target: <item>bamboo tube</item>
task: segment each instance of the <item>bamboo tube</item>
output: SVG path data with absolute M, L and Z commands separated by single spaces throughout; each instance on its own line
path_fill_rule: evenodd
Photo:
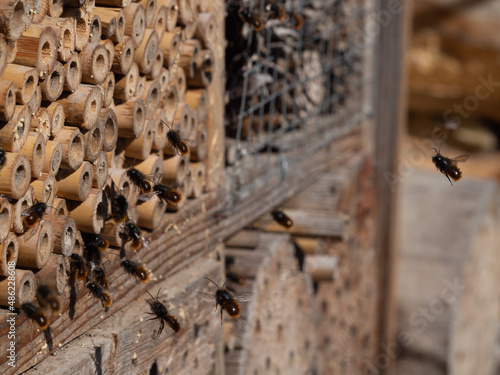
M 142 160 L 146 159 L 151 152 L 154 135 L 154 119 L 152 118 L 147 121 L 142 133 L 138 138 L 132 139 L 128 143 L 125 148 L 125 155 L 130 158 Z
M 145 90 L 146 78 L 145 76 L 139 76 L 135 94 L 135 96 L 139 97 L 143 97 L 142 96 Z
M 35 199 L 39 202 L 43 202 L 47 204 L 47 206 L 52 206 L 54 201 L 58 186 L 54 176 L 49 174 L 42 174 L 38 179 L 33 181 L 31 185 L 33 188 L 33 195 Z
M 35 115 L 39 111 L 41 107 L 42 97 L 42 91 L 40 85 L 38 85 L 35 89 L 35 93 L 31 100 L 28 104 L 29 109 L 31 113 L 31 116 Z
M 120 43 L 115 46 L 115 52 L 113 56 L 113 61 L 111 65 L 111 70 L 116 73 L 121 74 L 128 74 L 134 62 L 134 55 L 135 51 L 134 44 L 131 37 L 125 36 Z M 139 70 L 136 71 L 139 72 Z
M 117 15 L 121 12 L 123 18 L 123 12 L 119 9 L 108 8 L 102 7 L 95 7 L 92 12 L 92 15 L 96 15 L 100 17 L 102 28 L 102 36 L 106 39 L 112 38 L 116 34 L 117 28 Z
M 164 5 L 160 5 L 162 6 L 157 6 L 156 15 L 155 13 L 153 24 L 151 27 L 157 32 L 158 38 L 160 40 L 161 40 L 166 30 L 167 26 L 168 11 L 166 6 Z
M 206 184 L 206 172 L 204 163 L 198 162 L 193 162 L 189 165 L 192 178 L 192 186 L 191 190 L 187 192 L 187 198 L 197 198 L 201 196 L 205 190 Z
M 121 137 L 130 138 L 136 138 L 140 136 L 145 125 L 146 110 L 142 99 L 137 98 L 116 106 L 115 111 L 118 121 L 119 133 Z
M 118 223 L 113 220 L 108 220 L 105 224 L 101 233 L 100 233 L 103 239 L 107 240 L 110 244 L 112 246 L 120 247 L 122 243 L 120 236 L 120 232 L 122 232 L 125 224 L 124 222 Z
M 14 62 L 21 65 L 36 67 L 39 73 L 40 77 L 44 77 L 48 72 L 52 71 L 57 60 L 59 43 L 55 30 L 49 26 L 47 27 L 39 25 L 31 25 L 17 41 L 17 46 L 18 50 Z
M 100 39 L 101 39 L 102 29 L 101 21 L 99 16 L 97 15 L 90 15 L 90 31 L 91 29 L 89 41 L 90 44 L 99 43 Z
M 105 47 L 108 54 L 109 65 L 108 70 L 108 74 L 109 76 L 109 71 L 111 71 L 112 66 L 114 59 L 115 50 L 115 46 L 113 42 L 109 39 L 104 39 L 106 40 L 100 40 L 99 43 Z
M 73 53 L 71 57 L 69 58 L 64 66 L 64 90 L 72 92 L 75 92 L 78 88 L 81 82 L 82 75 L 82 71 L 79 54 Z
M 80 84 L 79 89 L 70 94 L 63 94 L 57 102 L 63 106 L 66 117 L 65 121 L 67 125 L 73 125 L 81 127 L 88 130 L 94 126 L 97 121 L 98 116 L 102 106 L 102 89 L 98 86 Z
M 43 135 L 39 133 L 30 132 L 25 143 L 21 149 L 20 152 L 25 155 L 28 159 L 30 163 L 31 169 L 31 174 L 32 178 L 38 178 L 42 172 L 45 154 L 45 141 Z
M 49 116 L 50 120 L 50 124 L 51 134 L 54 137 L 60 132 L 64 125 L 66 116 L 64 111 L 64 107 L 59 103 L 51 103 L 47 108 L 47 112 Z
M 57 17 L 61 16 L 63 12 L 64 0 L 48 0 L 49 7 L 48 8 L 48 14 L 52 17 Z
M 25 229 L 22 217 L 22 213 L 32 206 L 33 202 L 33 189 L 30 185 L 25 195 L 20 198 L 13 206 L 12 224 L 12 228 L 15 233 L 24 233 Z
M 135 96 L 136 92 L 137 84 L 139 80 L 139 70 L 137 64 L 133 63 L 127 74 L 115 82 L 114 98 L 119 100 L 126 101 L 131 100 Z
M 84 242 L 80 231 L 78 229 L 76 232 L 75 244 L 72 252 L 73 254 L 77 254 L 81 256 L 83 256 L 84 246 Z
M 132 0 L 96 0 L 95 2 L 97 5 L 114 6 L 123 8 L 127 6 L 130 2 Z
M 103 145 L 103 150 L 107 152 L 112 151 L 116 147 L 116 143 L 118 138 L 118 126 L 116 114 L 112 108 L 102 109 L 98 120 L 102 125 L 104 130 Z
M 155 195 L 147 201 L 137 205 L 138 218 L 137 223 L 140 227 L 143 227 L 152 230 L 158 228 L 162 221 L 167 207 L 165 202 L 158 198 L 159 197 Z
M 57 254 L 51 254 L 48 261 L 47 265 L 40 270 L 35 274 L 35 277 L 37 285 L 46 285 L 52 290 L 56 291 L 57 295 L 63 295 L 65 288 L 67 284 L 67 269 L 65 261 L 64 256 Z
M 164 64 L 167 68 L 173 65 L 178 54 L 180 42 L 180 35 L 174 32 L 165 32 L 162 39 L 159 42 L 158 48 L 163 51 L 164 57 Z
M 199 13 L 198 18 L 198 23 L 197 28 L 195 32 L 195 38 L 202 41 L 204 47 L 213 47 L 216 39 L 216 23 L 215 18 L 212 14 L 208 13 Z
M 82 134 L 78 128 L 64 126 L 55 137 L 54 140 L 62 144 L 63 150 L 61 162 L 61 166 L 67 168 L 75 170 L 80 167 L 83 161 L 85 153 L 84 148 L 84 140 Z
M 11 81 L 17 89 L 16 94 L 16 99 L 18 103 L 26 105 L 30 102 L 35 93 L 35 88 L 37 87 L 39 79 L 37 70 L 35 68 L 14 64 L 7 64 L 1 78 L 2 80 Z
M 175 114 L 176 114 L 178 109 L 179 99 L 177 94 L 177 90 L 175 86 L 170 86 L 164 93 L 162 102 L 164 110 L 164 113 L 166 122 L 171 123 L 174 119 Z
M 0 120 L 5 121 L 10 121 L 14 115 L 16 103 L 16 89 L 12 81 L 5 81 L 1 80 L 0 83 Z
M 92 184 L 92 168 L 90 163 L 85 160 L 76 171 L 64 170 L 60 170 L 57 176 L 59 189 L 58 190 L 58 196 L 64 198 L 79 201 L 84 201 L 89 196 Z
M 40 24 L 46 27 L 49 26 L 55 30 L 58 41 L 58 57 L 60 61 L 66 62 L 70 59 L 74 52 L 75 46 L 76 22 L 74 18 L 62 18 L 46 17 L 41 20 Z
M 64 66 L 58 60 L 55 65 L 53 70 L 47 75 L 45 80 L 40 81 L 40 85 L 42 92 L 42 99 L 51 102 L 57 100 L 61 94 L 63 90 L 64 84 Z
M 31 6 L 30 2 L 25 0 L 6 0 L 1 2 L 0 9 L 0 33 L 5 34 L 10 39 L 14 40 L 18 39 L 21 35 L 31 23 L 32 17 L 30 10 Z
M 126 170 L 117 168 L 108 168 L 108 172 L 116 187 L 127 200 L 131 203 L 133 194 L 134 194 L 131 181 L 130 180 L 126 173 Z
M 9 198 L 4 197 L 0 197 L 0 243 L 2 243 L 8 235 L 11 227 L 13 213 L 13 209 L 11 204 L 8 199 Z
M 151 70 L 148 74 L 147 72 L 147 78 L 152 79 L 157 79 L 160 75 L 162 71 L 164 62 L 164 57 L 163 52 L 159 49 L 157 49 L 155 53 Z
M 92 186 L 99 189 L 103 188 L 106 182 L 108 175 L 108 161 L 105 152 L 101 152 L 95 162 L 92 163 L 93 178 L 92 182 Z
M 32 302 L 35 296 L 36 286 L 35 276 L 32 271 L 27 270 L 15 269 L 15 290 L 14 307 L 20 308 L 22 304 Z M 9 284 L 12 281 L 7 278 L 0 281 L 0 306 L 9 306 Z
M 145 89 L 142 98 L 146 104 L 146 116 L 150 117 L 154 115 L 158 108 L 160 103 L 161 95 L 161 85 L 159 81 L 153 80 L 151 81 L 146 81 Z
M 145 10 L 145 16 L 146 26 L 147 28 L 151 28 L 153 24 L 155 17 L 157 7 L 156 0 L 140 0 L 137 2 L 141 3 Z
M 103 143 L 104 131 L 102 122 L 97 122 L 90 130 L 82 132 L 85 142 L 85 154 L 84 159 L 92 163 L 98 158 L 101 152 L 102 147 Z
M 15 199 L 19 199 L 25 195 L 30 183 L 31 175 L 31 171 L 29 161 L 25 155 L 6 152 L 5 155 L 6 161 L 2 168 L 0 168 L 0 194 L 6 194 Z
M 123 148 L 123 138 L 118 138 L 117 142 L 117 146 L 112 152 L 108 152 L 107 154 L 108 162 L 109 166 L 113 168 L 126 168 L 122 165 L 124 164 L 125 151 Z
M 208 93 L 206 89 L 187 89 L 184 99 L 187 104 L 193 109 L 196 110 L 197 114 L 198 121 L 204 122 L 208 113 L 209 102 L 208 97 Z
M 15 40 L 6 40 L 4 35 L 0 33 L 0 50 L 5 53 L 6 51 L 6 54 L 2 54 L 1 58 L 0 59 L 0 66 L 4 68 L 0 70 L 3 74 L 3 70 L 7 64 L 11 64 L 14 63 L 15 56 L 17 55 L 17 41 Z
M 5 151 L 18 152 L 26 141 L 31 124 L 31 114 L 28 106 L 16 106 L 14 115 L 12 119 L 0 129 L 0 143 Z
M 74 18 L 76 21 L 75 47 L 75 51 L 82 51 L 89 42 L 89 36 L 91 32 L 90 20 L 89 16 L 83 8 L 66 8 L 63 13 L 63 17 L 68 18 Z
M 168 127 L 162 120 L 164 117 L 164 111 L 160 108 L 154 116 L 154 132 L 153 149 L 158 150 L 163 150 L 167 142 L 167 137 Z
M 33 9 L 34 13 L 33 20 L 32 22 L 36 24 L 40 23 L 46 16 L 48 13 L 49 1 L 47 0 L 42 0 L 40 1 L 36 1 L 35 0 Z
M 205 123 L 199 123 L 198 126 L 192 134 L 190 138 L 195 140 L 194 144 L 190 146 L 190 157 L 191 161 L 197 162 L 205 160 L 208 150 L 208 134 L 207 127 Z
M 185 26 L 189 24 L 193 19 L 197 17 L 196 10 L 191 4 L 191 1 L 185 0 L 177 0 L 178 10 L 178 15 L 177 24 L 183 25 Z
M 109 72 L 107 76 L 105 81 L 102 86 L 103 94 L 103 107 L 106 108 L 110 106 L 113 102 L 114 97 L 115 81 L 115 75 L 111 72 Z M 102 109 L 101 112 L 103 111 Z
M 170 84 L 176 88 L 178 98 L 179 102 L 184 100 L 185 93 L 187 88 L 186 77 L 184 70 L 177 66 L 176 66 L 172 68 L 173 71 L 169 78 L 171 79 Z
M 55 211 L 55 214 L 63 216 L 67 216 L 69 215 L 69 211 L 66 204 L 66 200 L 65 199 L 56 197 L 54 200 L 53 206 Z
M 166 26 L 167 31 L 171 32 L 175 29 L 177 22 L 178 16 L 178 12 L 179 8 L 177 4 L 176 0 L 168 0 L 164 2 L 164 4 L 167 8 L 167 28 Z
M 194 76 L 190 76 L 187 81 L 189 86 L 195 88 L 200 88 L 209 86 L 212 80 L 212 69 L 213 56 L 212 51 L 207 49 L 202 51 L 199 56 L 197 62 L 197 67 Z
M 54 232 L 54 245 L 53 252 L 59 254 L 66 256 L 70 256 L 72 252 L 75 243 L 76 233 L 76 224 L 75 220 L 70 217 L 59 215 L 54 214 L 44 215 L 44 220 L 49 221 L 52 225 Z
M 136 48 L 134 56 L 134 60 L 137 64 L 141 73 L 146 74 L 150 72 L 153 66 L 155 55 L 158 48 L 158 36 L 154 30 L 150 29 L 146 29 L 141 43 Z
M 96 189 L 92 188 L 88 197 L 89 198 L 82 202 L 77 202 L 69 201 L 67 202 L 70 213 L 69 215 L 76 221 L 78 230 L 86 232 L 96 233 L 100 233 L 104 226 L 107 215 L 107 207 L 104 196 L 104 191 L 100 189 Z
M 123 10 L 125 21 L 125 35 L 131 36 L 133 43 L 136 48 L 140 45 L 144 36 L 146 24 L 145 16 L 145 10 L 143 6 L 139 3 L 129 3 Z
M 191 110 L 186 103 L 183 102 L 178 104 L 177 109 L 174 115 L 173 120 L 173 130 L 177 131 L 182 138 L 186 138 L 189 136 L 191 127 L 192 126 L 191 119 L 192 115 Z M 165 150 L 169 155 L 173 155 L 177 153 L 168 142 Z
M 45 149 L 45 155 L 44 162 L 42 170 L 43 173 L 47 173 L 52 175 L 56 175 L 60 167 L 62 159 L 63 149 L 62 143 L 50 140 L 46 142 Z
M 177 186 L 180 186 L 184 184 L 189 163 L 189 161 L 179 155 L 175 155 L 168 158 L 163 161 L 163 168 L 162 183 L 167 185 L 174 184 Z
M 10 269 L 13 270 L 17 262 L 19 246 L 17 238 L 15 234 L 11 232 L 7 232 L 7 236 L 0 241 L 0 276 L 9 276 L 9 263 L 11 264 Z
M 168 90 L 169 86 L 169 82 L 170 78 L 169 74 L 169 70 L 164 67 L 162 67 L 162 69 L 158 79 L 159 80 L 161 85 L 161 89 L 162 93 L 163 93 Z
M 104 46 L 99 43 L 89 43 L 80 54 L 80 58 L 82 70 L 82 82 L 87 83 L 101 85 L 105 80 L 109 70 L 110 64 L 108 52 Z
M 17 265 L 21 267 L 40 269 L 46 265 L 53 250 L 54 244 L 54 236 L 52 224 L 46 220 L 41 220 L 39 225 L 31 229 L 18 237 L 19 243 L 19 253 Z
M 31 126 L 30 128 L 31 132 L 36 132 L 41 134 L 44 138 L 45 142 L 47 142 L 50 136 L 51 129 L 50 126 L 50 119 L 47 111 L 45 108 L 41 108 L 37 114 L 32 118 Z

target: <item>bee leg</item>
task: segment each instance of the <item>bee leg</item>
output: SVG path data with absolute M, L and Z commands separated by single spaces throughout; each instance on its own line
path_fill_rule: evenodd
M 452 186 L 453 186 L 453 184 L 450 178 L 449 179 L 449 175 L 446 173 L 443 174 L 447 177 L 447 178 Z
M 223 311 L 222 306 L 220 310 L 221 310 L 221 326 L 223 323 Z

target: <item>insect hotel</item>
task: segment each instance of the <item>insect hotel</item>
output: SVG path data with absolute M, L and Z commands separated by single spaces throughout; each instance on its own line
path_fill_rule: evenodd
M 366 373 L 378 365 L 379 344 L 391 334 L 392 310 L 391 190 L 383 174 L 394 169 L 395 146 L 390 140 L 397 131 L 403 9 L 385 0 L 226 0 L 5 0 L 0 6 L 0 362 L 1 374 L 309 374 Z M 375 15 L 389 14 L 391 23 L 380 25 Z

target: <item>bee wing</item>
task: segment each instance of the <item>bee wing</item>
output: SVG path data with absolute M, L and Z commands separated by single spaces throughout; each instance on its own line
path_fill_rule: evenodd
M 147 194 L 140 194 L 138 198 L 138 200 L 143 201 L 141 202 L 145 202 L 152 198 L 152 197 L 154 193 L 151 193 Z
M 182 141 L 188 145 L 190 147 L 195 146 L 197 143 L 197 141 L 193 139 L 182 139 Z
M 456 163 L 459 162 L 465 162 L 469 159 L 470 155 L 462 155 L 458 156 L 456 158 L 452 159 L 452 162 Z
M 240 302 L 250 302 L 252 299 L 252 294 L 250 293 L 244 293 L 236 295 L 232 298 Z
M 30 216 L 30 214 L 29 210 L 26 210 L 21 213 L 21 217 L 26 217 Z
M 145 250 L 150 250 L 150 245 L 148 240 L 146 240 L 144 236 L 141 236 L 142 240 L 142 244 L 143 248 L 147 249 Z
M 198 294 L 204 301 L 209 302 L 214 302 L 215 300 L 215 294 L 211 293 L 209 293 L 199 292 Z

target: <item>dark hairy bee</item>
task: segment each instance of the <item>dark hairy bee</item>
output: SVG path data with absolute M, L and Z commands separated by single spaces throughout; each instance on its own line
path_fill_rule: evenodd
M 128 168 L 126 173 L 134 185 L 135 185 L 140 189 L 142 193 L 147 194 L 151 192 L 152 188 L 151 184 L 140 171 L 133 167 L 134 166 L 129 165 L 129 168 Z M 126 160 L 124 158 L 124 161 L 128 164 Z
M 189 148 L 186 142 L 183 141 L 181 137 L 172 127 L 168 125 L 165 121 L 161 120 L 169 129 L 167 133 L 167 138 L 172 147 L 182 156 L 186 156 L 189 152 Z
M 108 292 L 104 291 L 103 288 L 94 281 L 89 281 L 86 285 L 87 288 L 92 295 L 100 300 L 103 308 L 108 308 L 112 303 L 112 299 Z
M 69 258 L 70 266 L 70 274 L 74 274 L 76 278 L 82 280 L 86 279 L 86 278 L 88 274 L 84 259 L 83 259 L 80 255 L 72 253 Z
M 38 325 L 40 329 L 44 330 L 48 328 L 50 324 L 50 322 L 46 315 L 41 311 L 38 307 L 31 303 L 23 303 L 25 304 L 21 305 L 21 309 L 26 315 L 26 316 Z
M 263 26 L 263 24 L 259 17 L 250 10 L 248 6 L 244 6 L 239 8 L 238 14 L 241 19 L 245 22 L 249 24 L 257 31 L 258 31 L 262 30 Z
M 156 184 L 153 188 L 153 193 L 157 195 L 161 200 L 168 204 L 176 205 L 177 204 L 182 200 L 182 196 L 180 192 L 168 186 L 161 184 Z
M 129 260 L 123 260 L 120 265 L 123 269 L 129 274 L 135 277 L 138 283 L 139 282 L 145 282 L 148 280 L 149 276 L 146 270 L 142 267 L 138 265 L 134 262 Z
M 131 241 L 130 249 L 134 250 L 139 250 L 144 243 L 144 239 L 139 228 L 135 224 L 131 222 L 126 222 L 122 231 L 120 231 L 119 236 L 122 240 L 122 246 Z
M 150 301 L 146 300 L 150 306 L 152 312 L 147 314 L 155 316 L 147 320 L 160 319 L 160 326 L 156 334 L 156 338 L 158 338 L 162 332 L 165 324 L 166 323 L 171 327 L 173 331 L 177 333 L 180 331 L 181 327 L 180 325 L 174 316 L 168 314 L 168 311 L 165 305 L 158 300 L 160 290 L 159 288 L 156 298 L 155 298 L 147 291 L 152 300 Z
M 31 207 L 24 211 L 21 215 L 22 216 L 24 225 L 28 228 L 32 228 L 41 220 L 47 208 L 47 204 L 43 202 L 35 202 Z
M 452 186 L 453 184 L 451 180 L 458 181 L 462 176 L 462 172 L 457 166 L 457 162 L 464 162 L 469 159 L 469 155 L 461 155 L 453 159 L 444 156 L 440 154 L 440 150 L 433 149 L 436 151 L 436 155 L 432 157 L 432 160 L 438 170 L 446 176 Z
M 221 326 L 223 322 L 223 311 L 225 310 L 231 318 L 237 318 L 240 314 L 241 311 L 238 303 L 235 299 L 224 287 L 228 280 L 224 283 L 222 287 L 220 287 L 212 280 L 206 277 L 205 278 L 214 284 L 218 288 L 215 294 L 216 310 L 218 306 L 220 306 L 221 320 Z
M 109 282 L 105 274 L 105 272 L 103 268 L 99 266 L 92 268 L 92 270 L 91 275 L 93 279 L 98 285 L 102 287 L 102 288 L 109 289 Z
M 119 194 L 115 196 L 114 196 L 112 200 L 111 201 L 111 207 L 112 215 L 109 217 L 114 219 L 118 222 L 122 222 L 126 220 L 127 218 L 128 203 L 124 195 Z
M 272 2 L 268 2 L 265 7 L 265 11 L 269 12 L 269 18 L 272 19 L 278 19 L 282 21 L 285 20 L 286 16 L 284 9 L 276 4 Z
M 109 242 L 107 240 L 103 239 L 101 235 L 92 233 L 81 232 L 83 240 L 86 246 L 94 245 L 100 252 L 103 252 L 107 250 L 109 246 Z
M 289 228 L 293 226 L 293 222 L 283 211 L 276 209 L 271 212 L 271 214 L 274 220 L 279 224 L 286 228 Z
M 37 287 L 36 297 L 40 305 L 45 308 L 49 308 L 53 312 L 59 312 L 61 308 L 61 305 L 58 297 L 56 293 L 49 287 L 46 285 L 42 284 Z
M 4 149 L 0 145 L 0 167 L 1 167 L 5 164 L 6 160 L 6 153 Z

